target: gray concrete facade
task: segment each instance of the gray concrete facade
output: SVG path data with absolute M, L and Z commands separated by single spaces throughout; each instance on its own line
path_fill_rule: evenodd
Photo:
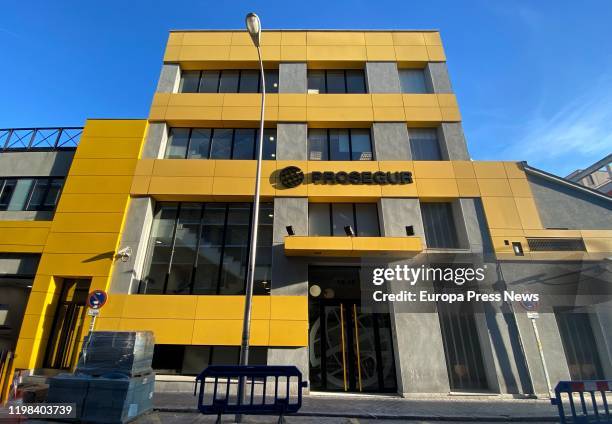
M 161 93 L 174 93 L 178 92 L 181 76 L 181 72 L 180 65 L 175 63 L 165 63 L 162 67 L 157 87 L 156 92 Z
M 447 66 L 445 62 L 428 62 L 425 68 L 425 72 L 426 82 L 428 86 L 429 92 L 439 94 L 453 93 L 452 87 L 449 78 Z
M 145 144 L 142 153 L 142 158 L 155 159 L 164 157 L 168 136 L 169 129 L 167 123 L 163 122 L 151 122 L 148 127 Z
M 307 93 L 307 63 L 279 63 L 279 93 Z
M 448 160 L 470 160 L 469 154 L 467 149 L 467 145 L 461 123 L 459 122 L 442 122 L 438 128 L 438 138 L 440 142 L 441 151 L 443 159 Z
M 420 207 L 419 199 L 413 198 L 381 198 L 379 202 L 379 214 L 381 222 L 382 234 L 387 237 L 402 237 L 406 236 L 406 226 L 413 226 L 415 236 L 419 236 L 424 240 L 424 230 Z
M 368 91 L 370 93 L 401 93 L 399 74 L 396 62 L 366 62 L 365 72 Z
M 298 160 L 300 161 L 308 159 L 308 146 L 307 137 L 308 129 L 306 123 L 285 123 L 279 122 L 277 125 L 277 135 L 276 158 L 278 160 Z
M 406 123 L 388 123 L 376 122 L 372 124 L 372 134 L 375 160 L 412 160 L 412 156 L 409 139 L 408 129 Z
M 612 229 L 612 200 L 607 201 L 579 190 L 536 176 L 528 174 L 528 179 L 542 223 L 545 228 L 592 229 Z
M 0 153 L 0 177 L 64 177 L 67 175 L 75 153 L 75 151 L 51 151 L 47 152 L 33 151 L 27 151 L 25 152 L 4 152 Z

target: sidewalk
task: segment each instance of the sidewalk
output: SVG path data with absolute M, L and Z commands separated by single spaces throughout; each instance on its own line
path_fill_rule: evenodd
M 547 400 L 517 399 L 500 399 L 468 397 L 459 396 L 440 399 L 407 399 L 389 396 L 359 395 L 327 395 L 305 395 L 301 411 L 295 415 L 307 417 L 333 417 L 371 419 L 417 420 L 450 421 L 507 422 L 558 422 L 557 409 Z M 155 393 L 154 407 L 157 412 L 197 412 L 196 406 L 197 398 L 188 393 Z

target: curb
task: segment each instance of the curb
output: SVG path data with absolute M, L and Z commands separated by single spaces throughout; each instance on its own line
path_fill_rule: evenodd
M 346 414 L 341 413 L 321 412 L 300 412 L 292 414 L 285 415 L 288 416 L 316 417 L 370 419 L 383 420 L 430 421 L 438 421 L 443 422 L 447 421 L 458 422 L 558 422 L 558 416 L 481 416 L 471 417 L 467 416 L 435 415 L 431 416 L 425 415 L 379 414 L 348 413 Z M 154 407 L 153 410 L 157 412 L 192 413 L 199 413 L 198 409 L 194 408 L 168 407 Z

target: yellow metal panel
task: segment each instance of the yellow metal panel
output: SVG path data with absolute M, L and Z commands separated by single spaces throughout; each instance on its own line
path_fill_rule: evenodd
M 73 176 L 69 175 L 63 189 L 63 193 L 75 194 L 79 194 L 83 193 L 88 194 L 95 194 L 100 193 L 111 194 L 128 193 L 130 189 L 132 181 L 132 176 Z
M 331 255 L 335 252 L 350 252 L 352 249 L 352 243 L 349 237 L 311 237 L 292 236 L 288 237 L 285 237 L 285 252 L 287 256 L 301 256 L 305 254 L 315 254 L 320 251 L 322 255 Z
M 442 121 L 442 116 L 441 112 L 439 108 L 408 107 L 405 107 L 406 120 L 410 123 L 431 122 L 437 123 Z
M 351 237 L 352 245 L 353 255 L 357 255 L 384 254 L 391 256 L 398 256 L 409 255 L 413 253 L 419 252 L 423 250 L 420 237 Z
M 316 199 L 318 197 L 330 197 L 329 201 L 334 201 L 330 198 L 343 198 L 347 201 L 358 200 L 367 198 L 374 199 L 381 197 L 381 186 L 369 185 L 363 185 L 351 186 L 350 191 L 348 190 L 346 186 L 340 185 L 322 185 L 308 184 L 307 187 L 308 197 Z
M 174 32 L 170 32 L 169 35 L 167 45 L 182 45 L 183 43 L 185 33 Z
M 400 107 L 393 108 L 389 107 L 381 108 L 373 108 L 374 115 L 373 116 L 374 121 L 381 122 L 400 122 L 406 120 L 405 110 Z
M 306 107 L 307 103 L 307 99 L 308 95 L 306 94 L 297 94 L 283 93 L 278 95 L 278 102 L 280 107 L 286 106 L 297 107 Z
M 308 346 L 308 321 L 278 321 L 274 320 L 270 322 L 270 329 L 269 346 Z
M 197 300 L 197 296 L 175 295 L 130 295 L 125 297 L 125 302 L 122 318 L 142 318 L 191 319 L 195 319 Z
M 599 229 L 597 230 L 580 230 L 580 233 L 582 237 L 587 238 L 612 238 L 612 230 Z
M 24 314 L 19 334 L 19 338 L 34 339 L 38 337 L 45 332 L 45 334 L 48 334 L 52 325 L 53 319 L 46 319 L 38 313 L 34 315 Z
M 472 163 L 476 174 L 476 178 L 481 179 L 487 179 L 491 178 L 502 179 L 508 178 L 507 177 L 504 166 L 502 162 L 493 162 L 477 161 Z
M 123 218 L 123 213 L 56 213 L 54 218 L 52 232 L 77 233 L 86 233 L 90 232 L 107 233 L 119 233 Z
M 281 44 L 281 31 L 263 31 L 261 35 L 261 46 L 273 46 Z M 253 48 L 253 42 L 249 34 L 245 31 L 241 31 L 237 32 L 232 32 L 232 36 L 231 43 L 234 46 L 248 46 Z
M 506 198 L 500 197 L 482 197 L 482 200 L 489 228 L 514 229 L 521 229 L 522 227 L 521 221 L 515 203 L 514 198 L 510 197 Z
M 153 175 L 156 177 L 161 177 L 165 176 L 172 177 L 212 177 L 215 173 L 215 167 L 218 161 L 205 159 L 160 159 L 155 161 L 153 168 Z
M 381 197 L 417 197 L 417 189 L 416 184 L 412 183 L 413 184 L 399 185 L 387 185 L 381 186 Z
M 271 304 L 271 311 L 270 316 L 272 320 L 299 320 L 308 321 L 308 296 L 277 296 L 273 295 L 269 297 Z
M 347 107 L 352 108 L 372 108 L 372 100 L 370 94 L 311 94 L 306 96 L 308 107 L 329 108 Z
M 379 162 L 375 161 L 354 161 L 350 162 L 340 161 L 308 161 L 306 167 L 307 172 L 320 171 L 322 172 L 327 171 L 337 172 L 342 171 L 360 171 L 358 172 L 368 171 L 375 172 L 379 170 Z M 346 186 L 342 189 L 346 191 Z
M 510 186 L 507 179 L 492 179 L 479 179 L 478 182 L 479 188 L 482 196 L 496 196 L 509 197 L 513 196 Z
M 223 106 L 232 107 L 255 107 L 260 108 L 261 102 L 261 94 L 255 93 L 229 93 L 224 95 Z M 268 94 L 266 97 L 266 107 L 271 106 L 278 106 L 278 94 Z
M 120 331 L 153 331 L 156 344 L 191 344 L 193 334 L 194 320 L 165 319 L 120 319 Z
M 394 47 L 396 60 L 399 62 L 426 62 L 429 60 L 429 56 L 427 50 L 425 46 L 394 45 Z
M 149 187 L 149 193 L 153 195 L 160 194 L 180 195 L 187 194 L 212 195 L 213 187 L 213 177 L 152 177 Z
M 134 176 L 132 181 L 132 185 L 130 190 L 130 194 L 135 195 L 144 195 L 148 194 L 151 177 L 149 176 Z
M 414 172 L 414 161 L 379 161 L 378 163 L 380 171 L 388 172 L 405 171 L 409 171 Z
M 35 227 L 27 225 L 27 221 L 13 221 L 24 224 L 19 226 L 7 226 L 0 224 L 0 245 L 7 245 L 38 246 L 43 246 L 46 242 L 49 231 L 49 228 L 39 227 Z
M 531 189 L 528 181 L 524 178 L 512 178 L 508 180 L 514 197 L 532 197 Z
M 219 319 L 242 320 L 244 313 L 244 296 L 224 295 L 210 295 L 208 296 L 197 296 L 197 300 L 196 319 L 200 320 L 203 319 Z M 270 296 L 257 296 L 253 296 L 252 313 L 252 319 L 270 319 Z
M 35 349 L 35 345 L 37 345 L 41 342 L 33 339 L 19 337 L 17 345 L 15 352 L 15 358 L 13 366 L 16 368 L 26 369 L 35 368 L 35 363 L 33 359 L 32 353 Z
M 75 160 L 70 167 L 70 176 L 81 175 L 88 175 L 92 176 L 99 175 L 103 176 L 116 175 L 133 175 L 134 170 L 136 163 L 136 159 L 93 159 L 79 158 L 79 160 Z
M 173 93 L 171 94 L 167 94 L 167 100 L 166 105 L 172 107 L 186 107 L 190 106 L 201 107 L 208 107 L 223 106 L 225 98 L 228 94 L 216 93 Z M 159 94 L 155 95 L 153 103 L 155 105 L 163 105 L 162 100 L 158 101 Z
M 417 190 L 420 198 L 457 198 L 459 195 L 456 180 L 452 179 L 424 179 L 418 178 L 416 180 Z
M 525 172 L 521 169 L 519 163 L 517 162 L 503 162 L 505 169 L 508 178 L 526 178 Z
M 604 238 L 592 238 L 584 238 L 585 245 L 588 252 L 600 252 L 608 254 L 612 253 L 612 237 Z
M 458 109 L 459 108 L 451 108 L 442 107 L 440 110 L 442 117 L 442 121 L 447 122 L 456 122 L 461 121 L 461 115 Z
M 214 61 L 229 60 L 230 49 L 225 46 L 184 46 L 180 49 L 179 61 L 202 61 L 200 60 Z M 165 57 L 164 61 L 168 61 Z
M 306 32 L 281 32 L 281 44 L 288 46 L 306 46 Z
M 49 236 L 44 249 L 44 253 L 101 253 L 115 250 L 118 240 L 118 232 L 110 233 L 70 233 L 52 232 Z
M 367 59 L 366 50 L 365 46 L 349 45 L 333 45 L 323 46 L 307 45 L 307 61 L 331 61 L 335 62 L 352 61 L 365 62 Z
M 216 32 L 188 32 L 180 33 L 183 35 L 181 44 L 186 45 L 201 45 L 199 46 L 212 45 L 219 46 L 230 45 L 232 40 L 232 32 Z
M 338 31 L 328 32 L 309 31 L 306 36 L 308 46 L 325 46 L 348 45 L 365 45 L 365 40 L 364 33 L 355 31 L 351 32 L 342 32 Z
M 403 98 L 402 94 L 371 94 L 371 100 L 372 106 L 377 107 L 403 107 L 404 105 Z
M 108 297 L 107 303 L 104 306 L 100 313 L 100 317 L 109 318 L 120 318 L 124 316 L 124 308 L 126 301 L 126 299 L 132 295 L 113 293 L 111 292 Z M 155 297 L 151 295 L 149 296 Z
M 254 160 L 217 160 L 214 175 L 216 177 L 231 177 L 254 178 L 256 174 L 256 170 L 257 162 Z M 276 169 L 276 161 L 270 160 L 264 160 L 262 163 L 262 177 L 265 178 L 273 173 Z
M 393 46 L 394 42 L 392 34 L 389 32 L 364 32 L 365 40 L 367 46 Z
M 0 252 L 9 253 L 41 253 L 43 249 L 44 245 L 32 245 L 10 244 L 12 245 L 6 244 L 0 244 Z
M 422 32 L 392 32 L 392 38 L 395 45 L 420 46 L 425 46 L 425 40 Z
M 108 318 L 104 316 L 99 316 L 95 323 L 95 331 L 120 331 L 120 324 L 121 320 L 118 318 Z
M 93 276 L 104 276 L 108 275 L 112 262 L 112 257 L 114 252 L 108 252 L 108 254 L 101 255 L 91 254 L 54 254 L 48 253 L 43 255 L 39 265 L 38 272 L 47 275 L 60 275 L 68 277 Z
M 130 120 L 108 120 L 88 119 L 85 126 L 81 140 L 81 143 L 91 137 L 98 137 L 115 138 L 119 137 L 124 138 L 143 138 L 147 125 L 147 121 L 142 119 Z
M 407 107 L 435 108 L 439 108 L 438 98 L 433 94 L 401 94 L 404 106 Z
M 164 121 L 166 116 L 167 106 L 151 106 L 149 112 L 148 119 L 153 122 Z
M 137 161 L 136 166 L 134 170 L 134 175 L 149 175 L 153 173 L 153 166 L 155 162 L 155 159 L 141 159 Z
M 476 177 L 473 166 L 472 161 L 452 161 L 453 166 L 455 175 L 458 178 L 468 178 L 472 179 Z
M 239 346 L 241 342 L 242 326 L 242 320 L 196 320 L 194 323 L 193 337 L 191 343 L 202 345 L 220 345 Z M 250 345 L 266 346 L 269 342 L 269 320 L 253 320 L 251 324 Z
M 223 107 L 221 116 L 222 120 L 227 121 L 236 121 L 247 120 L 254 121 L 260 118 L 260 107 Z M 277 120 L 278 114 L 278 107 L 266 107 L 265 112 L 265 121 L 273 121 Z
M 522 227 L 525 229 L 536 229 L 543 228 L 540 219 L 534 199 L 529 197 L 515 197 L 517 208 L 521 221 Z
M 439 62 L 446 61 L 446 57 L 443 49 L 442 46 L 432 46 L 428 45 L 427 48 L 428 55 L 429 61 L 435 62 Z
M 458 188 L 460 197 L 480 197 L 481 195 L 477 179 L 461 179 L 457 178 L 457 184 Z
M 100 140 L 95 142 L 83 143 L 83 139 L 82 139 L 75 155 L 75 162 L 77 159 L 94 158 L 104 159 L 108 158 L 113 159 L 119 159 L 124 158 L 129 159 L 138 157 L 140 150 L 142 139 L 132 138 L 110 138 L 108 139 Z
M 392 45 L 382 46 L 374 46 L 368 45 L 370 46 L 366 46 L 366 53 L 368 61 L 395 61 L 396 57 L 395 54 L 395 50 Z
M 415 178 L 419 179 L 424 178 L 432 179 L 439 178 L 451 179 L 455 178 L 454 171 L 451 161 L 414 161 L 414 172 Z
M 169 121 L 187 121 L 191 120 L 196 121 L 221 121 L 223 107 L 168 107 L 164 118 Z
M 164 62 L 177 62 L 181 59 L 181 54 L 182 46 L 178 45 L 174 46 L 175 45 L 168 45 L 166 47 L 163 59 Z
M 439 32 L 425 32 L 423 34 L 425 42 L 428 46 L 441 46 L 442 44 Z
M 369 122 L 373 121 L 373 112 L 371 107 L 360 107 L 351 108 L 347 107 L 343 108 L 319 108 L 309 107 L 307 110 L 307 120 L 310 121 L 329 122 L 334 123 L 339 121 L 342 122 Z
M 440 107 L 453 108 L 457 108 L 458 106 L 457 100 L 455 95 L 453 94 L 436 94 L 437 99 Z

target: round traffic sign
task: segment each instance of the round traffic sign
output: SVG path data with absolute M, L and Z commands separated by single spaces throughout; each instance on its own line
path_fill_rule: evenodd
M 106 292 L 102 290 L 95 290 L 90 292 L 87 299 L 87 304 L 89 308 L 94 309 L 100 309 L 107 302 L 108 296 Z
M 532 300 L 522 299 L 520 301 L 521 306 L 527 311 L 529 312 L 533 312 L 537 311 L 540 302 Z

